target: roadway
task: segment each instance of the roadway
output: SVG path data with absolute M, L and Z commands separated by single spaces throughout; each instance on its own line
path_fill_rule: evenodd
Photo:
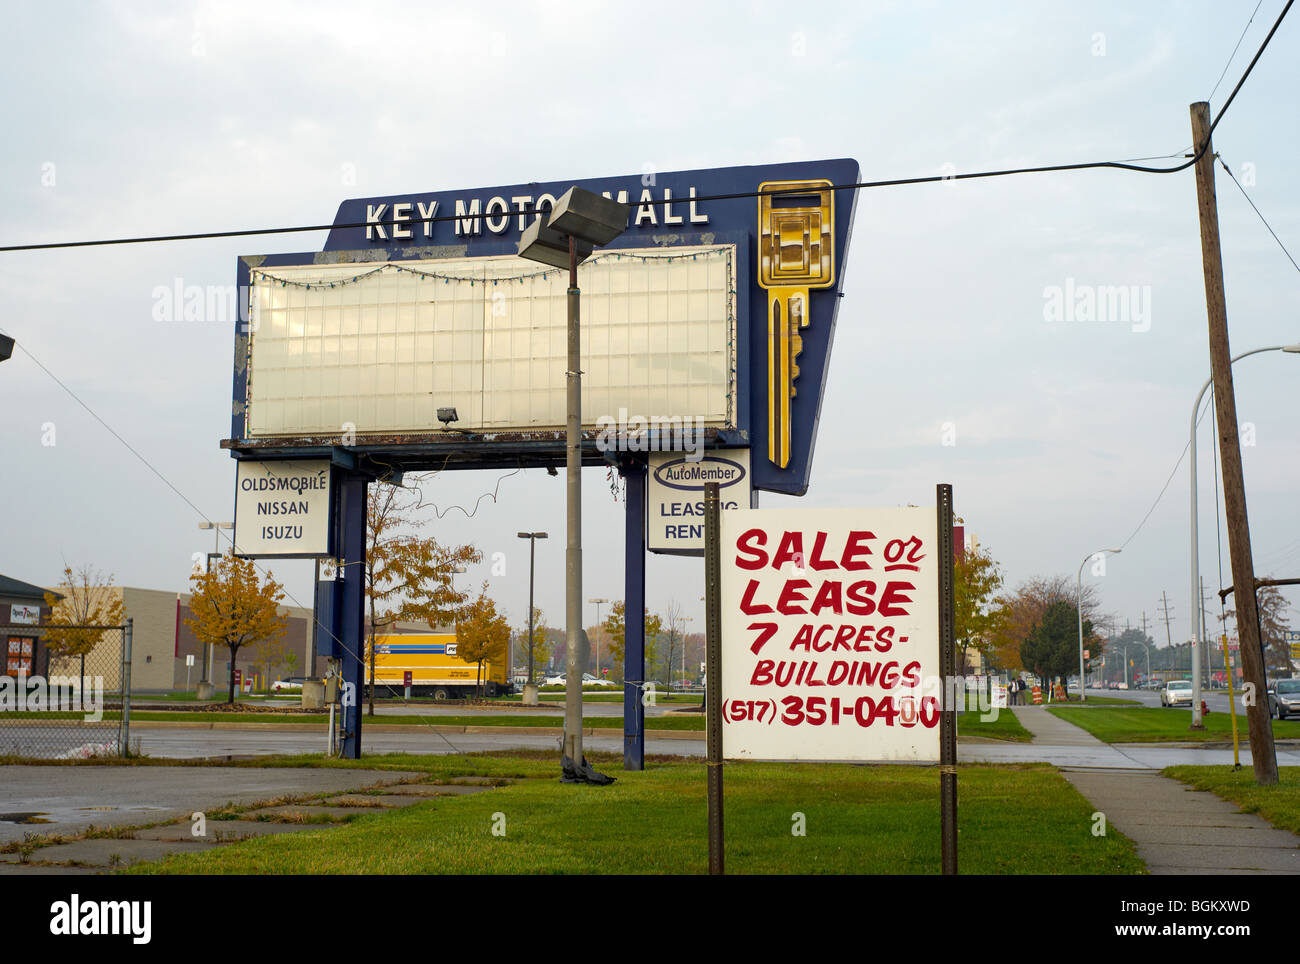
M 1135 689 L 1125 690 L 1117 690 L 1088 688 L 1085 694 L 1089 697 L 1103 697 L 1130 700 L 1146 706 L 1160 707 L 1160 691 L 1140 690 Z M 1202 697 L 1211 713 L 1229 713 L 1227 690 L 1218 690 L 1202 689 Z M 1237 693 L 1237 709 L 1239 716 L 1244 713 L 1240 701 L 1240 693 Z M 1191 712 L 1188 707 L 1189 718 Z

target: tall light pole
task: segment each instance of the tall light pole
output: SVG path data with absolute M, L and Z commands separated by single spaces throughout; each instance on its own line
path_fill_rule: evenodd
M 1212 376 L 1205 381 L 1196 397 L 1191 416 L 1189 440 L 1190 470 L 1190 600 L 1193 624 L 1191 647 L 1193 695 L 1192 706 L 1192 726 L 1199 729 L 1202 725 L 1201 700 L 1201 646 L 1204 639 L 1204 620 L 1201 604 L 1199 558 L 1197 456 L 1197 421 L 1202 398 L 1214 380 Z M 1244 352 L 1231 358 L 1230 365 L 1247 356 L 1280 350 L 1289 353 L 1300 353 L 1300 343 L 1282 346 L 1269 346 Z
M 535 540 L 548 538 L 548 534 L 544 532 L 518 532 L 517 537 L 530 540 L 529 598 L 528 617 L 528 685 L 532 686 L 535 682 L 534 667 L 534 580 Z
M 575 186 L 566 191 L 553 206 L 545 226 L 539 214 L 524 232 L 517 247 L 519 256 L 569 270 L 567 333 L 566 408 L 567 545 L 566 554 L 566 704 L 564 748 L 562 758 L 563 781 L 604 784 L 613 779 L 598 773 L 585 762 L 582 741 L 582 693 L 578 656 L 582 630 L 581 441 L 580 293 L 577 277 L 578 264 L 591 254 L 594 247 L 609 244 L 627 228 L 629 206 Z
M 1106 553 L 1119 554 L 1122 549 L 1105 549 L 1096 551 L 1085 556 L 1078 568 L 1076 606 L 1078 622 L 1078 639 L 1080 692 L 1081 702 L 1086 702 L 1086 680 L 1084 666 L 1082 626 L 1082 586 L 1081 579 L 1083 567 L 1091 560 L 1099 556 L 1104 557 Z M 1067 702 L 1068 700 L 1068 687 L 1067 689 Z
M 609 603 L 609 600 L 605 598 L 593 598 L 588 600 L 588 603 L 596 604 L 597 610 L 597 635 L 596 644 L 595 675 L 597 679 L 601 678 L 599 666 L 600 658 L 600 652 L 599 652 L 601 633 L 603 632 L 603 625 L 601 621 L 601 605 Z
M 693 620 L 692 616 L 684 616 L 680 619 L 683 624 L 682 655 L 682 684 L 685 685 L 686 679 L 686 643 L 687 633 L 685 624 Z
M 234 526 L 234 522 L 219 522 L 205 521 L 198 524 L 199 530 L 214 530 L 214 553 L 208 557 L 209 570 L 211 567 L 213 555 L 220 557 L 219 538 L 221 529 L 231 530 Z M 203 645 L 203 654 L 201 672 L 202 678 L 200 683 L 208 683 L 211 670 L 211 662 L 213 655 L 213 649 L 206 641 Z

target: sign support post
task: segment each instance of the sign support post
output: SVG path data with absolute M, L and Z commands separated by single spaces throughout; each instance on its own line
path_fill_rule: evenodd
M 709 838 L 709 871 L 711 875 L 724 875 L 723 772 L 721 674 L 721 549 L 719 483 L 711 482 L 705 484 L 705 586 L 706 608 L 706 685 L 713 688 L 713 699 L 706 699 L 708 832 Z
M 1239 737 L 1235 707 L 1235 698 L 1232 677 L 1232 669 L 1227 634 L 1221 634 L 1225 663 L 1225 670 L 1229 699 L 1229 707 L 1233 736 L 1234 770 L 1240 769 L 1239 748 Z
M 956 677 L 954 635 L 954 593 L 953 512 L 952 489 L 951 484 L 938 484 L 937 489 L 937 512 L 938 518 L 937 547 L 939 555 L 939 613 L 940 673 L 942 681 L 942 706 L 940 724 L 940 769 L 942 874 L 955 876 L 958 872 L 957 855 L 957 758 L 955 706 L 956 690 L 954 683 Z
M 342 756 L 348 759 L 360 759 L 362 720 L 360 702 L 364 679 L 364 633 L 366 509 L 367 478 L 357 473 L 347 473 L 337 488 L 338 498 L 337 508 L 342 566 L 338 623 L 333 627 L 340 643 L 342 666 L 343 737 Z
M 645 544 L 647 463 L 630 459 L 618 468 L 626 484 L 625 537 L 624 645 L 624 770 L 644 771 L 645 741 L 643 691 L 645 668 L 644 648 L 645 572 Z

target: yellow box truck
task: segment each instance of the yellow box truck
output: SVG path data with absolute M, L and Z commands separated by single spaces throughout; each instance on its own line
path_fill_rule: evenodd
M 504 658 L 484 662 L 481 673 L 477 664 L 460 659 L 456 650 L 457 637 L 453 634 L 431 633 L 377 635 L 375 642 L 375 681 L 380 689 L 388 687 L 399 693 L 404 692 L 405 674 L 410 671 L 412 696 L 430 696 L 436 700 L 475 696 L 476 680 L 481 682 L 485 696 L 495 696 L 513 691 Z M 367 658 L 365 668 L 367 685 L 370 678 L 370 666 Z

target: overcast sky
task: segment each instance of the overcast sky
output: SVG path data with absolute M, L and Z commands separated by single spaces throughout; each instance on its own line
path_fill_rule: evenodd
M 1094 2 L 766 4 L 431 4 L 223 3 L 21 4 L 6 11 L 5 148 L 0 154 L 0 244 L 325 223 L 344 198 L 746 164 L 855 157 L 865 180 L 1180 153 L 1191 143 L 1188 104 L 1208 98 L 1256 4 Z M 937 481 L 953 483 L 957 512 L 1001 564 L 1010 587 L 1036 575 L 1074 575 L 1086 553 L 1123 544 L 1097 581 L 1103 608 L 1119 621 L 1153 623 L 1167 591 L 1175 642 L 1189 637 L 1187 461 L 1135 537 L 1186 445 L 1191 406 L 1210 364 L 1193 172 L 1161 176 L 1099 170 L 871 190 L 860 196 L 807 506 L 930 504 Z M 235 463 L 217 446 L 229 433 L 233 333 L 228 323 L 153 320 L 154 288 L 166 284 L 231 285 L 238 255 L 320 249 L 323 233 L 0 255 L 1 326 L 142 456 L 152 471 L 20 350 L 0 368 L 1 573 L 38 584 L 55 583 L 64 564 L 92 563 L 128 586 L 185 591 L 192 554 L 212 547 L 198 521 L 232 518 Z M 445 473 L 424 490 L 440 506 L 480 506 L 472 519 L 454 508 L 430 526 L 442 541 L 506 553 L 507 572 L 489 588 L 517 626 L 527 615 L 527 552 L 516 531 L 550 530 L 539 550 L 538 603 L 554 626 L 563 622 L 564 481 L 533 469 L 498 481 L 499 473 Z M 1300 577 L 1300 426 L 1297 422 L 1300 357 L 1271 352 L 1236 366 L 1238 416 L 1248 426 L 1244 462 L 1257 573 Z M 1215 146 L 1290 250 L 1300 257 L 1300 192 L 1294 170 L 1300 139 L 1300 19 L 1286 21 L 1216 133 Z M 1232 350 L 1300 342 L 1300 276 L 1221 169 L 1217 176 Z M 622 598 L 622 511 L 600 469 L 585 472 L 586 597 Z M 1044 320 L 1053 287 L 1134 286 L 1147 309 L 1137 320 Z M 652 556 L 646 593 L 652 610 L 676 601 L 702 626 L 702 561 Z M 1218 588 L 1210 416 L 1200 431 L 1202 569 L 1207 587 Z M 1284 4 L 1264 0 L 1211 105 L 1217 111 Z M 298 600 L 310 606 L 310 562 L 272 565 Z M 764 494 L 767 507 L 796 502 Z

